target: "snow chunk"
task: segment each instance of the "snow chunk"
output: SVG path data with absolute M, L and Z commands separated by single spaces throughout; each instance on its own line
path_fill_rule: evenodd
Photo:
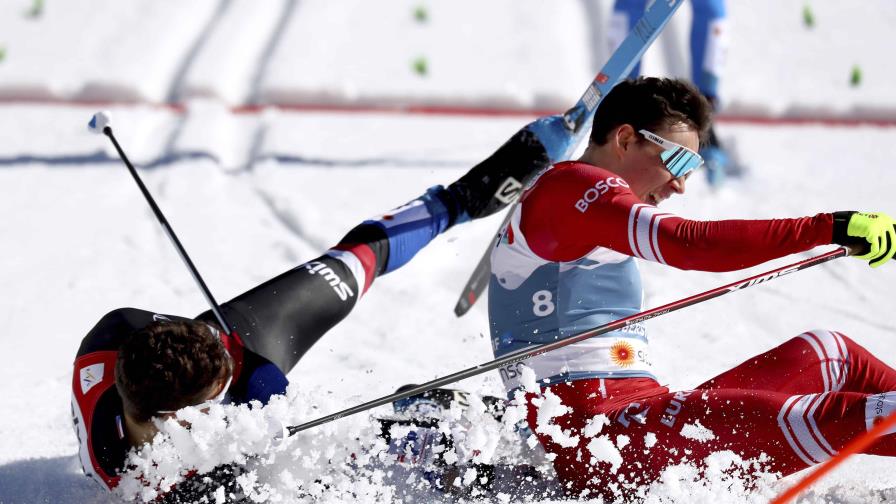
M 520 366 L 520 383 L 526 392 L 535 393 L 539 393 L 539 388 L 534 370 L 527 366 Z
M 474 482 L 478 475 L 477 469 L 470 467 L 465 471 L 462 482 L 463 486 L 468 486 Z
M 768 470 L 768 458 L 764 455 L 757 459 L 745 460 L 729 450 L 711 454 L 700 463 L 684 463 L 671 466 L 663 471 L 659 480 L 650 484 L 643 504 L 665 504 L 677 502 L 684 502 L 706 504 L 720 502 L 736 502 L 746 504 L 766 503 L 780 491 L 775 487 L 780 475 Z
M 699 442 L 705 442 L 716 438 L 713 432 L 700 424 L 699 420 L 696 420 L 694 424 L 685 424 L 681 430 L 681 435 L 686 438 L 695 440 Z
M 657 437 L 654 433 L 650 432 L 648 432 L 644 437 L 645 446 L 649 449 L 653 447 L 657 442 Z
M 610 421 L 606 415 L 600 414 L 590 419 L 583 430 L 583 434 L 585 437 L 592 438 L 601 432 L 604 426 L 610 425 Z
M 570 408 L 562 404 L 560 398 L 547 389 L 542 397 L 533 399 L 533 404 L 538 408 L 536 424 L 536 432 L 548 435 L 554 443 L 566 448 L 576 447 L 580 439 L 578 435 L 573 435 L 565 431 L 558 425 L 552 423 L 552 419 L 558 417 L 562 416 L 570 412 Z
M 592 439 L 587 446 L 592 456 L 592 465 L 598 461 L 611 463 L 611 472 L 615 474 L 623 462 L 623 459 L 619 451 L 606 434 L 597 438 Z

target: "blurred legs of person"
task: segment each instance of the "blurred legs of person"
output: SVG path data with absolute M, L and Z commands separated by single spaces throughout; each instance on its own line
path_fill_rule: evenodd
M 691 80 L 713 105 L 716 110 L 719 105 L 718 85 L 720 76 L 724 67 L 728 44 L 726 11 L 724 0 L 691 0 L 693 16 L 689 41 L 691 61 Z M 644 13 L 646 0 L 615 0 L 608 33 L 608 41 L 612 52 L 618 46 Z M 712 187 L 718 187 L 724 182 L 726 175 L 736 173 L 729 153 L 722 145 L 713 126 L 711 128 L 707 143 L 701 147 L 700 152 L 705 161 L 707 179 Z M 635 77 L 640 74 L 640 63 L 637 63 L 630 76 Z

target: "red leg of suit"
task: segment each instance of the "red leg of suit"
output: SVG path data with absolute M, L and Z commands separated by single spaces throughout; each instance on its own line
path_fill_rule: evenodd
M 814 331 L 799 336 L 711 380 L 692 391 L 671 392 L 650 379 L 584 380 L 554 385 L 548 388 L 572 411 L 552 421 L 579 438 L 573 447 L 563 447 L 553 441 L 550 435 L 537 430 L 537 408 L 530 403 L 528 421 L 547 451 L 557 455 L 553 465 L 571 493 L 591 492 L 611 499 L 627 495 L 625 487 L 633 488 L 655 481 L 666 467 L 681 462 L 698 463 L 717 451 L 730 450 L 747 459 L 768 456 L 768 470 L 788 474 L 829 458 L 853 438 L 867 430 L 876 418 L 896 409 L 896 391 L 896 376 L 895 372 L 850 339 L 836 333 Z M 896 456 L 896 435 L 882 437 L 867 453 Z M 590 439 L 584 435 L 585 426 L 597 415 L 605 415 L 611 423 Z M 622 463 L 600 461 L 609 440 L 618 448 Z M 604 446 L 596 457 L 590 447 Z
M 798 394 L 831 391 L 848 391 L 868 394 L 896 390 L 896 371 L 872 355 L 865 349 L 841 333 L 815 329 L 802 334 L 765 353 L 749 359 L 736 367 L 696 387 L 700 389 L 740 388 L 777 391 Z

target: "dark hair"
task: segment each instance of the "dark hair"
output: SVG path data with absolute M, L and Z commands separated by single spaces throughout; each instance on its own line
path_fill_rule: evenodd
M 124 410 L 138 421 L 147 421 L 161 411 L 174 410 L 203 402 L 215 381 L 229 377 L 233 369 L 231 359 L 216 330 L 203 321 L 156 321 L 137 331 L 120 346 L 115 368 L 116 387 L 122 399 Z
M 607 94 L 598 107 L 594 117 L 590 140 L 597 145 L 605 145 L 611 131 L 624 124 L 630 124 L 637 132 L 641 129 L 656 132 L 678 123 L 684 123 L 698 132 L 701 142 L 705 141 L 711 122 L 711 105 L 693 85 L 681 79 L 646 77 L 623 80 Z

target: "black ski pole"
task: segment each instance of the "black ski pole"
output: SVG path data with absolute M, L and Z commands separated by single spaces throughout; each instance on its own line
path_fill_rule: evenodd
M 295 426 L 290 426 L 286 428 L 290 435 L 351 415 L 402 399 L 406 398 L 508 365 L 512 365 L 522 361 L 586 339 L 622 328 L 724 295 L 728 293 L 747 288 L 782 276 L 809 268 L 849 254 L 847 247 L 838 248 L 818 256 L 772 270 L 655 308 L 632 315 L 551 343 L 524 348 L 499 358 L 405 390 L 398 392 Z
M 178 253 L 195 280 L 210 306 L 218 322 L 226 332 L 230 332 L 231 328 L 224 317 L 218 304 L 165 217 L 116 139 L 111 128 L 109 114 L 105 112 L 96 112 L 88 124 L 88 128 L 91 132 L 104 134 L 110 139 L 120 158 L 123 161 L 166 234 L 175 247 Z

